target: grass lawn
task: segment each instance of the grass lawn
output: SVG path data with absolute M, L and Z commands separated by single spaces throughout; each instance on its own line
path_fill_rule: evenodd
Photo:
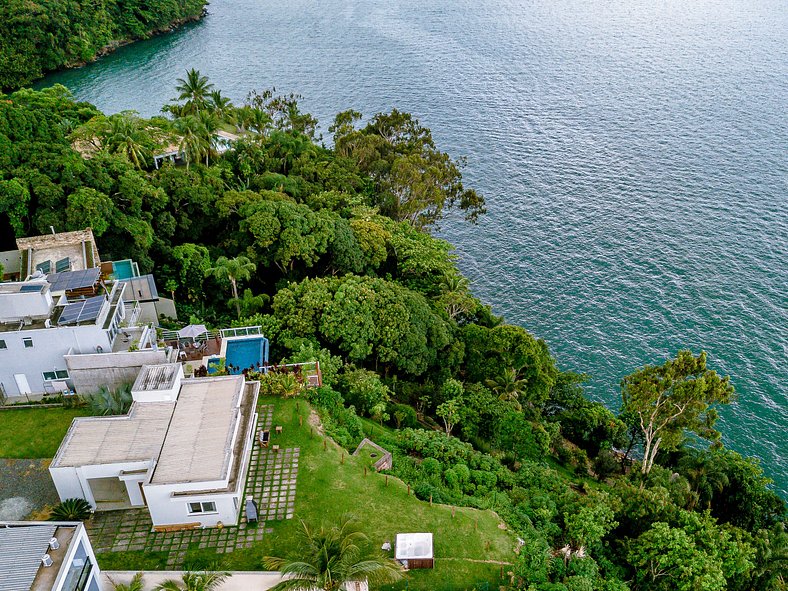
M 202 564 L 223 557 L 223 567 L 232 570 L 263 570 L 262 558 L 267 555 L 294 556 L 301 519 L 311 523 L 336 523 L 343 514 L 350 513 L 359 519 L 365 532 L 378 548 L 384 541 L 394 542 L 397 532 L 433 532 L 436 561 L 436 569 L 411 571 L 408 575 L 408 581 L 388 588 L 458 591 L 486 585 L 494 589 L 500 579 L 500 562 L 509 563 L 514 561 L 514 536 L 499 527 L 502 522 L 494 512 L 457 507 L 453 517 L 451 507 L 418 500 L 404 483 L 394 478 L 363 470 L 370 460 L 351 456 L 331 440 L 310 432 L 308 407 L 304 401 L 265 399 L 261 403 L 274 405 L 274 425 L 284 426 L 282 435 L 272 435 L 272 443 L 284 447 L 299 447 L 301 451 L 296 495 L 295 518 L 291 520 L 266 522 L 265 527 L 272 527 L 274 531 L 255 547 L 221 555 L 210 549 L 191 548 L 186 560 Z
M 0 411 L 0 458 L 26 459 L 31 458 L 52 458 L 60 445 L 74 417 L 91 415 L 87 409 L 55 408 L 39 408 L 9 409 Z

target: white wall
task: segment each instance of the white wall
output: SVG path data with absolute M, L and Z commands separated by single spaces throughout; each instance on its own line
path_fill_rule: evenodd
M 88 326 L 61 327 L 55 328 L 0 332 L 0 339 L 5 340 L 7 349 L 0 349 L 0 381 L 3 385 L 8 396 L 17 396 L 21 394 L 13 377 L 14 374 L 22 373 L 26 375 L 33 394 L 45 392 L 43 372 L 67 369 L 64 357 L 70 350 L 80 353 L 95 353 L 97 345 L 105 351 L 111 351 L 112 345 L 107 331 L 96 325 Z M 24 348 L 23 338 L 32 338 L 33 348 Z
M 74 388 L 80 394 L 96 392 L 103 385 L 114 389 L 125 383 L 133 383 L 143 365 L 153 365 L 162 364 L 168 362 L 166 349 L 155 350 L 149 349 L 128 352 L 80 354 L 65 355 L 64 359 Z
M 220 489 L 227 484 L 218 481 L 199 483 L 184 483 L 169 485 L 155 485 L 147 484 L 143 486 L 154 526 L 193 523 L 199 522 L 202 527 L 215 527 L 220 520 L 224 525 L 235 525 L 238 521 L 241 503 L 240 492 L 212 494 L 200 494 L 177 496 L 172 495 L 177 492 L 187 492 L 191 490 L 203 490 Z M 215 502 L 217 513 L 190 514 L 188 507 L 189 502 Z
M 153 461 L 140 461 L 102 465 L 75 467 L 50 467 L 49 470 L 61 501 L 70 498 L 82 498 L 88 501 L 95 510 L 96 503 L 88 482 L 89 479 L 115 477 L 120 479 L 121 472 L 135 472 L 149 469 Z M 138 506 L 144 505 L 137 483 L 145 480 L 147 476 L 146 472 L 138 474 L 124 476 L 131 503 Z

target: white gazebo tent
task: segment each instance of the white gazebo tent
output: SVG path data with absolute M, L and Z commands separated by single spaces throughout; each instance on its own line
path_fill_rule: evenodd
M 395 556 L 396 560 L 409 569 L 424 568 L 434 568 L 433 533 L 402 533 L 396 535 Z

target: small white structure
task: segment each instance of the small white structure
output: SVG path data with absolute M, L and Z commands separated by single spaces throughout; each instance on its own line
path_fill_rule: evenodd
M 78 522 L 0 522 L 0 591 L 100 591 L 105 588 L 95 556 L 84 526 Z
M 248 469 L 257 417 L 256 410 L 259 382 L 247 383 L 243 375 L 184 379 L 181 364 L 144 366 L 132 388 L 133 403 L 128 415 L 120 417 L 87 417 L 74 420 L 49 469 L 61 499 L 76 497 L 85 498 L 97 511 L 147 505 L 154 527 L 210 527 L 222 523 L 230 525 L 238 522 L 244 485 Z
M 427 568 L 434 568 L 433 537 L 433 533 L 402 533 L 396 535 L 395 554 L 395 559 L 408 569 Z

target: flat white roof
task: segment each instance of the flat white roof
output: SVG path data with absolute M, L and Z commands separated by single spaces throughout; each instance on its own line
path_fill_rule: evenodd
M 402 533 L 396 535 L 395 554 L 395 558 L 399 560 L 416 559 L 424 559 L 433 558 L 433 533 Z
M 138 403 L 133 403 L 128 415 L 115 417 L 87 417 L 74 419 L 50 467 L 74 467 L 149 460 L 157 458 L 161 450 L 175 406 L 175 402 L 152 402 Z
M 226 479 L 230 469 L 235 431 L 240 413 L 240 403 L 244 382 L 243 376 L 222 376 L 223 377 L 189 379 L 181 381 L 181 389 L 164 443 L 151 481 L 151 485 L 187 482 L 205 482 Z

